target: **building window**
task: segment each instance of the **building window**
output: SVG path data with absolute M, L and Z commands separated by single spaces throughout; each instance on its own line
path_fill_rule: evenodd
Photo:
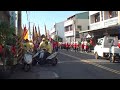
M 69 26 L 66 26 L 65 28 L 65 32 L 69 31 Z
M 95 23 L 100 21 L 100 14 L 98 13 L 96 14 L 95 15 Z
M 73 26 L 72 25 L 68 26 L 70 27 L 70 31 L 74 30 L 73 29 Z
M 82 30 L 82 26 L 79 25 L 79 26 L 76 27 L 81 31 Z
M 88 29 L 89 31 L 89 27 L 88 25 Z
M 100 13 L 98 13 L 94 15 L 94 21 L 95 23 L 100 21 Z
M 109 18 L 117 17 L 118 15 L 118 11 L 109 11 Z
M 79 38 L 80 36 L 79 31 L 76 31 L 76 38 Z
M 101 11 L 101 21 L 103 21 L 103 11 Z

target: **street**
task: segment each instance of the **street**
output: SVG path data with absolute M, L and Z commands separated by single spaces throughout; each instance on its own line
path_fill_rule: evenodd
M 9 79 L 119 79 L 120 77 L 120 63 L 111 63 L 107 60 L 103 59 L 95 60 L 94 56 L 90 54 L 83 53 L 71 51 L 61 50 L 59 50 L 58 59 L 59 60 L 57 66 L 56 66 L 47 65 L 41 66 L 38 65 L 31 68 L 33 69 L 29 72 L 25 72 L 21 69 L 19 70 L 15 70 L 17 71 L 13 73 Z

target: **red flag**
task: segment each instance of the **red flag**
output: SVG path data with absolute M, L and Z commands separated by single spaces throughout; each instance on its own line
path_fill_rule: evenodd
M 25 25 L 23 33 L 23 38 L 26 36 L 27 32 L 26 25 Z

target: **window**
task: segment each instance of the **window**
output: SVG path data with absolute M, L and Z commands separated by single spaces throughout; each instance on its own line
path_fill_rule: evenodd
M 88 25 L 88 29 L 89 31 L 89 27 Z
M 74 30 L 73 29 L 73 26 L 72 25 L 68 26 L 70 27 L 70 31 Z
M 100 21 L 100 14 L 98 13 L 96 14 L 95 15 L 95 23 Z
M 109 18 L 117 17 L 118 15 L 118 11 L 109 11 Z
M 76 38 L 79 38 L 80 36 L 79 31 L 76 31 Z
M 103 21 L 103 11 L 101 11 L 101 21 Z
M 67 25 L 65 28 L 65 32 L 69 31 L 69 27 Z
M 82 30 L 82 26 L 78 25 L 77 28 L 81 31 Z

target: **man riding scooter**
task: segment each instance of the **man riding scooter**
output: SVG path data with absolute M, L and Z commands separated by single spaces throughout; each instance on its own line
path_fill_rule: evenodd
M 38 62 L 39 65 L 50 64 L 53 66 L 55 66 L 57 63 L 58 59 L 55 57 L 57 56 L 57 52 L 54 52 L 53 54 L 52 49 L 53 51 L 52 46 L 49 42 L 49 41 L 44 38 L 43 37 L 42 41 L 39 46 L 40 51 L 37 52 L 33 57 L 33 64 L 32 62 L 33 66 L 37 64 Z
M 52 47 L 50 43 L 47 42 L 49 41 L 44 38 L 42 40 L 42 41 L 39 46 L 39 49 L 44 50 L 45 50 L 44 60 L 45 59 L 52 53 Z
M 28 39 L 27 38 L 24 44 L 24 56 L 23 61 L 24 67 L 22 68 L 26 71 L 29 71 L 31 69 L 32 59 L 32 49 L 33 47 L 30 43 Z

